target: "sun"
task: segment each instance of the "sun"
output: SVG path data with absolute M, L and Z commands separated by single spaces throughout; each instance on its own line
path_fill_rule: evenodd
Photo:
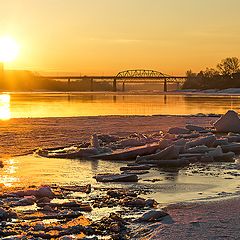
M 17 56 L 19 52 L 19 46 L 16 41 L 12 38 L 8 36 L 3 36 L 5 37 L 0 37 L 0 62 L 10 62 L 16 59 Z

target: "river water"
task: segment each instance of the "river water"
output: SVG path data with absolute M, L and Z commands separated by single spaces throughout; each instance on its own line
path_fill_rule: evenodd
M 240 97 L 236 96 L 185 95 L 135 95 L 125 95 L 105 93 L 8 93 L 2 93 L 0 96 L 0 119 L 7 120 L 12 118 L 45 117 L 65 117 L 109 115 L 153 115 L 157 114 L 176 115 L 184 115 L 202 113 L 206 114 L 213 113 L 221 114 L 225 112 L 229 109 L 239 110 L 240 102 Z M 198 166 L 188 168 L 175 172 L 167 172 L 160 169 L 153 170 L 148 174 L 141 177 L 139 183 L 127 185 L 127 187 L 149 187 L 156 190 L 151 196 L 163 203 L 185 201 L 219 196 L 223 192 L 232 194 L 238 192 L 239 188 L 239 183 L 240 171 L 236 169 L 236 164 L 219 164 L 211 167 Z M 81 184 L 90 183 L 96 186 L 96 182 L 92 177 L 99 172 L 119 172 L 119 168 L 123 163 L 99 161 L 94 162 L 81 160 L 55 159 L 38 158 L 32 155 L 24 156 L 3 159 L 4 164 L 4 168 L 0 169 L 0 185 L 11 186 L 51 184 Z M 157 179 L 157 181 L 151 182 L 153 179 Z M 111 184 L 108 186 L 116 186 Z
M 124 94 L 98 93 L 15 93 L 2 93 L 0 96 L 0 119 L 39 117 L 65 117 L 109 115 L 156 115 L 160 114 L 167 115 L 184 115 L 202 113 L 207 114 L 212 113 L 221 114 L 225 112 L 229 109 L 239 110 L 240 102 L 240 96 L 222 96 L 200 95 L 175 95 L 149 94 L 145 95 L 141 94 Z

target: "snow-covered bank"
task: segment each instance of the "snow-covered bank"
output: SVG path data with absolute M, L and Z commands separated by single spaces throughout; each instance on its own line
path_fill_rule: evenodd
M 2 121 L 0 127 L 0 157 L 14 156 L 19 155 L 26 154 L 39 147 L 46 148 L 70 145 L 76 144 L 83 141 L 89 140 L 89 138 L 93 133 L 104 134 L 116 134 L 122 136 L 135 132 L 144 133 L 149 133 L 159 131 L 166 131 L 171 127 L 182 127 L 188 124 L 194 124 L 202 126 L 210 126 L 217 118 L 214 116 L 210 117 L 202 115 L 197 116 L 113 116 L 91 117 L 50 118 L 27 118 L 11 119 L 6 121 Z

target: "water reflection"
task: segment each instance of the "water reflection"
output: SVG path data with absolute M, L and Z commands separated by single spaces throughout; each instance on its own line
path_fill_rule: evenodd
M 0 119 L 3 120 L 7 120 L 11 118 L 10 105 L 10 95 L 8 94 L 0 94 Z
M 240 96 L 227 96 L 179 95 L 128 95 L 105 93 L 21 93 L 12 93 L 8 94 L 0 94 L 0 119 L 4 120 L 12 118 L 45 117 L 65 117 L 111 115 L 185 115 L 201 113 L 207 114 L 212 113 L 223 114 L 229 109 L 239 111 L 240 100 Z

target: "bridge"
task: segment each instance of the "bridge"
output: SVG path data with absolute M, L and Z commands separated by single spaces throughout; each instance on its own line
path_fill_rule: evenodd
M 179 84 L 184 83 L 187 77 L 185 76 L 172 76 L 164 74 L 158 71 L 150 70 L 138 69 L 136 70 L 128 70 L 120 72 L 117 75 L 113 76 L 58 76 L 38 76 L 38 79 L 43 79 L 62 80 L 66 80 L 68 81 L 68 85 L 70 85 L 71 80 L 81 80 L 85 81 L 87 80 L 91 82 L 91 89 L 89 90 L 93 91 L 94 80 L 95 81 L 105 81 L 112 82 L 113 90 L 115 93 L 117 90 L 117 83 L 122 83 L 122 91 L 126 90 L 125 89 L 125 83 L 162 83 L 164 86 L 164 92 L 167 92 L 167 87 L 168 83 L 172 84 L 174 83 Z

